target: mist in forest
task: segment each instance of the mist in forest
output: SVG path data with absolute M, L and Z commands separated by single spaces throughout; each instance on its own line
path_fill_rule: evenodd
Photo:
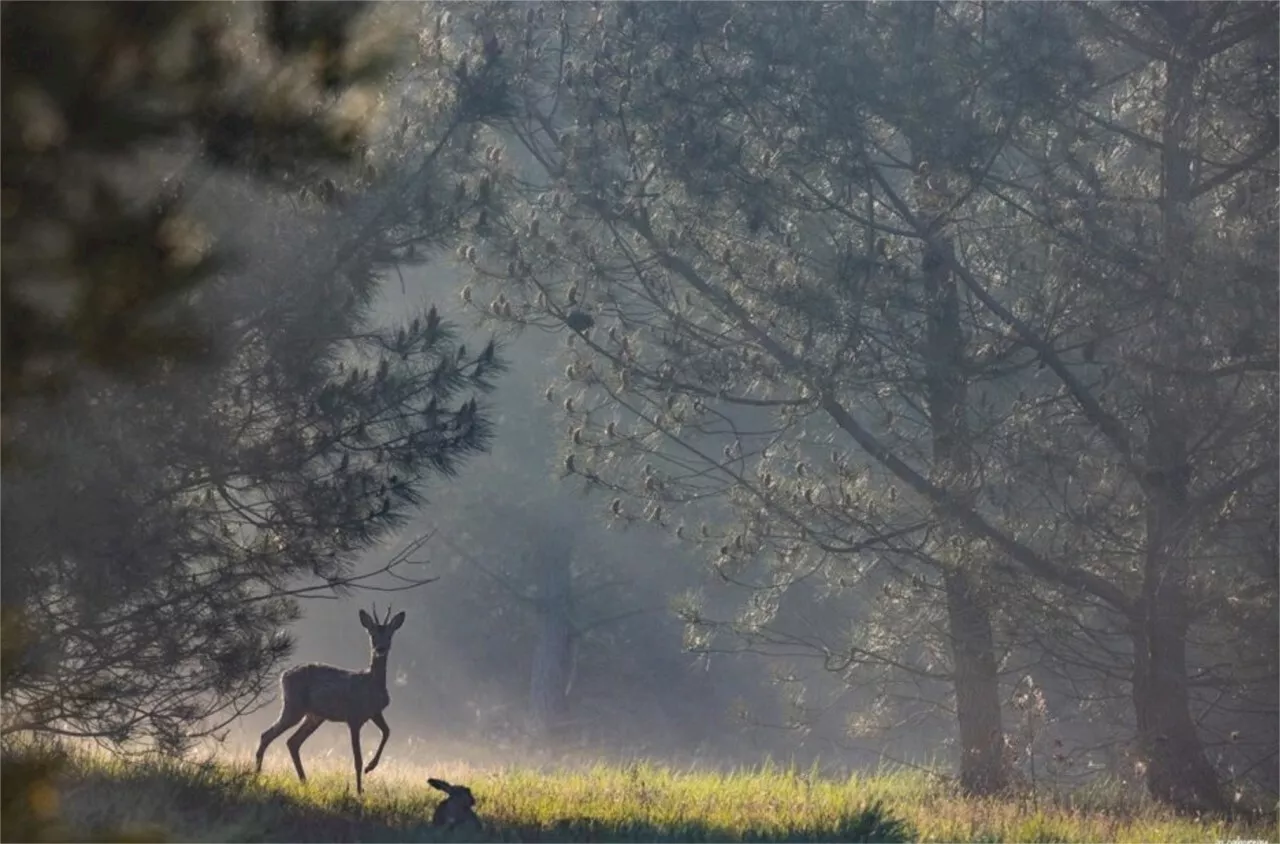
M 836 731 L 816 736 L 786 729 L 785 695 L 758 656 L 731 653 L 699 655 L 687 652 L 673 602 L 685 591 L 711 585 L 701 561 L 660 530 L 610 524 L 607 502 L 556 470 L 560 436 L 544 395 L 562 364 L 563 333 L 532 331 L 504 338 L 503 353 L 511 363 L 487 403 L 496 419 L 493 450 L 470 459 L 457 477 L 430 484 L 422 511 L 357 565 L 357 571 L 373 571 L 410 541 L 428 537 L 414 557 L 425 565 L 406 574 L 439 579 L 421 587 L 386 593 L 366 592 L 304 600 L 302 619 L 291 627 L 298 644 L 290 663 L 325 662 L 353 669 L 369 663 L 368 639 L 357 618 L 358 609 L 406 610 L 408 620 L 396 636 L 389 664 L 391 760 L 429 767 L 433 759 L 472 765 L 530 763 L 588 764 L 600 758 L 636 759 L 714 767 L 782 761 L 842 770 L 877 762 L 875 746 L 854 746 Z M 547 622 L 538 623 L 539 557 L 565 555 L 578 576 L 569 588 L 581 594 L 571 620 L 597 641 L 570 644 L 556 680 L 566 686 L 559 723 L 541 731 L 533 721 L 536 653 Z M 481 347 L 489 335 L 457 300 L 462 283 L 453 267 L 442 262 L 385 281 L 373 319 L 393 328 L 408 314 L 434 307 L 459 325 L 461 342 Z M 224 749 L 242 757 L 250 754 L 279 709 L 277 700 L 236 723 Z M 306 755 L 345 766 L 350 742 L 342 725 L 327 725 L 306 744 Z M 384 576 L 370 583 L 397 589 L 396 579 Z M 283 747 L 276 749 L 276 764 L 288 764 Z
M 76 737 L 113 747 L 251 755 L 280 710 L 280 672 L 313 661 L 361 671 L 371 660 L 360 611 L 406 612 L 386 661 L 390 762 L 561 765 L 635 758 L 710 767 L 777 761 L 841 772 L 907 764 L 946 772 L 970 795 L 1110 781 L 1179 807 L 1214 810 L 1276 792 L 1277 430 L 1276 7 L 1272 4 L 384 4 L 298 4 L 128 14 L 81 3 L 64 19 L 41 4 L 6 5 L 6 51 L 4 290 L 6 732 Z M 303 758 L 349 764 L 346 728 L 330 722 L 304 745 Z M 77 59 L 46 80 L 33 70 L 61 49 Z M 269 749 L 269 765 L 288 764 L 283 737 Z

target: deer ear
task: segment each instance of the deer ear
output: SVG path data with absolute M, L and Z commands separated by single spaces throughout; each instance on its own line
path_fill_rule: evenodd
M 374 628 L 375 624 L 373 620 L 365 610 L 362 609 L 358 611 L 361 624 L 367 629 L 371 630 Z
M 393 631 L 399 629 L 405 619 L 405 612 L 401 611 L 394 616 L 388 624 L 388 628 Z

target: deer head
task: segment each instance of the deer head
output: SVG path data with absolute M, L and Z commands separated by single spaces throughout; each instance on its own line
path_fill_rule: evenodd
M 369 633 L 373 653 L 375 657 L 385 657 L 389 652 L 394 632 L 399 629 L 405 618 L 405 612 L 401 611 L 392 618 L 389 606 L 386 618 L 380 621 L 377 618 L 376 604 L 372 616 L 363 609 L 358 612 L 361 623 Z

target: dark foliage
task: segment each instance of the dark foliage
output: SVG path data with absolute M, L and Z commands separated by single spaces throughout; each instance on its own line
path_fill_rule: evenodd
M 487 447 L 492 429 L 474 394 L 488 390 L 502 366 L 494 343 L 468 355 L 433 308 L 388 330 L 367 322 L 381 277 L 403 260 L 406 241 L 424 252 L 447 245 L 468 216 L 496 200 L 462 186 L 451 149 L 468 145 L 486 106 L 502 103 L 496 61 L 478 63 L 466 84 L 480 104 L 428 87 L 441 109 L 419 112 L 414 130 L 385 141 L 381 160 L 392 176 L 335 167 L 357 154 L 377 158 L 367 125 L 346 106 L 382 56 L 354 49 L 355 4 L 272 6 L 85 4 L 69 7 L 5 5 L 4 431 L 17 456 L 5 478 L 3 592 L 28 647 L 6 665 L 4 729 L 90 737 L 118 746 L 144 740 L 174 750 L 256 705 L 291 645 L 280 630 L 298 615 L 295 594 L 351 586 L 351 561 L 423 503 L 423 484 L 431 475 L 452 475 L 465 457 Z M 420 85 L 461 85 L 448 66 Z

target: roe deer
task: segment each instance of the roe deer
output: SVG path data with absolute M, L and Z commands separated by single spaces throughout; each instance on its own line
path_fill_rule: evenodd
M 260 773 L 265 752 L 271 742 L 301 720 L 301 726 L 286 741 L 300 781 L 307 782 L 300 756 L 301 746 L 325 720 L 346 723 L 349 727 L 354 758 L 357 792 L 362 794 L 362 755 L 359 732 L 366 721 L 372 721 L 381 731 L 381 740 L 373 758 L 363 770 L 365 774 L 376 768 L 391 731 L 382 713 L 390 701 L 386 683 L 386 665 L 393 634 L 403 623 L 406 614 L 402 612 L 378 622 L 376 606 L 373 618 L 363 610 L 359 611 L 360 622 L 368 630 L 372 649 L 371 663 L 368 671 L 358 672 L 323 664 L 307 664 L 289 669 L 281 675 L 282 704 L 280 714 L 275 723 L 262 733 L 256 757 L 256 770 Z

